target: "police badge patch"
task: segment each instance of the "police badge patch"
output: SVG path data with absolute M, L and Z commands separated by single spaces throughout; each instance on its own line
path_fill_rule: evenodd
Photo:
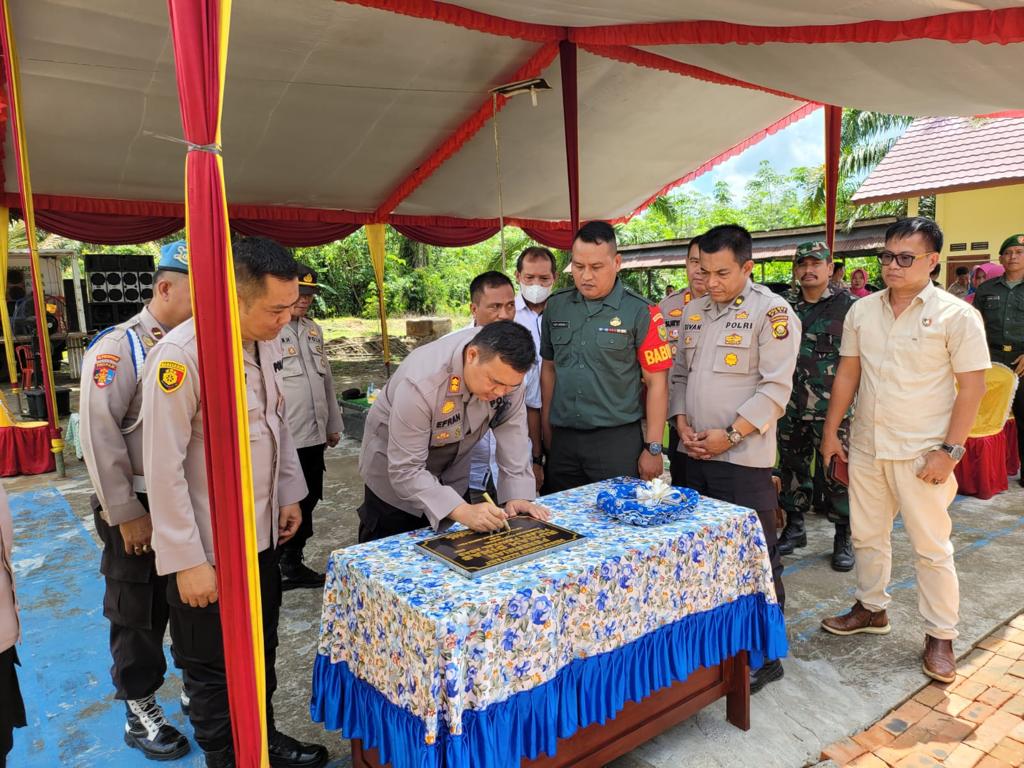
M 175 361 L 162 361 L 158 367 L 158 379 L 160 387 L 165 393 L 173 393 L 181 387 L 185 380 L 187 373 L 187 369 L 185 365 Z

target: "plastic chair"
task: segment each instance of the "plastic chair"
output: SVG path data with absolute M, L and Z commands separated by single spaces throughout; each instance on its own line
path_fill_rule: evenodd
M 34 380 L 34 373 L 35 369 L 33 356 L 31 346 L 27 345 L 20 345 L 15 347 L 15 352 L 18 364 L 22 374 L 22 389 L 25 390 L 32 388 Z
M 1007 476 L 1016 472 L 1016 468 L 1010 466 L 1009 456 L 1016 453 L 1015 439 L 1012 452 L 1008 450 L 1007 426 L 1009 421 L 1011 407 L 1018 383 L 1018 378 L 1012 369 L 996 362 L 985 373 L 986 390 L 973 426 L 965 444 L 966 454 L 955 470 L 960 492 L 986 500 L 1008 488 Z

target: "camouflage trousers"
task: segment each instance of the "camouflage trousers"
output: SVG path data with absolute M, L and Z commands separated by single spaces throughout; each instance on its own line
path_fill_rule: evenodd
M 824 423 L 823 419 L 804 420 L 795 418 L 789 412 L 778 421 L 778 449 L 782 491 L 780 495 L 780 504 L 788 516 L 805 517 L 810 511 L 814 494 L 814 465 L 819 466 L 824 476 L 826 508 L 828 519 L 833 522 L 848 522 L 850 512 L 848 490 L 844 485 L 829 480 L 820 452 Z M 849 422 L 844 420 L 839 429 L 839 435 L 845 446 L 848 441 Z

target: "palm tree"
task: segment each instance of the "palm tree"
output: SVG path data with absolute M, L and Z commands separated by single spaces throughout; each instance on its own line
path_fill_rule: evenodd
M 842 116 L 837 203 L 837 218 L 847 219 L 847 228 L 861 217 L 905 214 L 905 202 L 898 200 L 855 208 L 849 201 L 861 181 L 885 156 L 904 129 L 913 121 L 912 117 L 844 108 Z M 803 207 L 808 220 L 823 221 L 825 217 L 825 183 L 824 164 L 813 169 L 804 182 L 805 192 Z

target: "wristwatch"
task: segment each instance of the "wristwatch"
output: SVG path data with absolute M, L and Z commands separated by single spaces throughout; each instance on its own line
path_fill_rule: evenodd
M 543 454 L 532 457 L 533 464 L 543 466 L 545 465 L 545 458 Z
M 967 452 L 964 445 L 943 443 L 941 446 L 941 450 L 947 453 L 955 462 L 959 462 Z
M 744 438 L 742 434 L 736 430 L 734 426 L 730 425 L 726 431 L 727 436 L 731 445 L 735 446 L 740 444 Z
M 661 455 L 663 451 L 662 443 L 657 442 L 652 442 L 645 445 L 646 449 L 651 455 L 656 456 Z

